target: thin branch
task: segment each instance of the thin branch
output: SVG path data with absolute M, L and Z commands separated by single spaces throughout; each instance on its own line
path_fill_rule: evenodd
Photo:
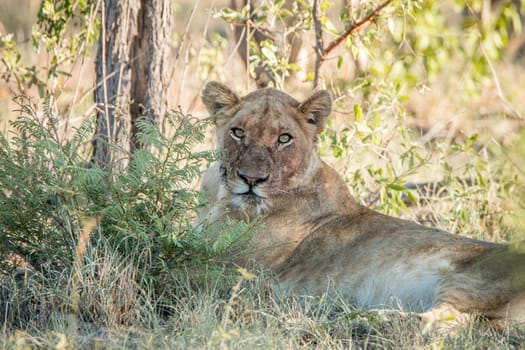
M 108 81 L 107 73 L 106 50 L 106 14 L 107 8 L 105 2 L 101 9 L 101 28 L 100 30 L 101 42 L 100 46 L 102 51 L 102 73 L 103 79 L 102 83 L 104 107 L 104 116 L 107 128 L 107 135 L 108 140 L 113 140 L 111 132 L 111 127 L 109 113 L 109 102 L 107 81 Z M 97 121 L 97 129 L 98 127 L 98 119 Z M 97 161 L 101 161 L 101 159 L 97 159 Z
M 81 52 L 81 61 L 80 66 L 79 73 L 75 87 L 73 97 L 70 105 L 68 108 L 68 114 L 65 125 L 64 132 L 67 135 L 69 123 L 72 117 L 77 100 L 80 88 L 81 77 L 83 77 L 83 70 L 86 65 L 84 64 L 86 60 L 89 36 L 93 29 L 94 24 L 96 17 L 99 12 L 99 7 L 103 1 L 97 0 L 95 6 L 91 8 L 90 15 L 89 14 L 87 33 L 85 40 L 83 41 L 79 52 Z M 70 72 L 71 76 L 73 72 L 73 68 L 72 67 Z
M 507 110 L 508 113 L 514 118 L 522 122 L 522 124 L 525 120 L 513 107 L 508 101 L 505 96 L 502 90 L 497 73 L 484 47 L 483 43 L 480 44 L 481 51 L 490 69 L 497 92 L 497 96 L 500 100 L 503 105 Z
M 324 50 L 324 55 L 326 56 L 345 40 L 349 36 L 354 34 L 359 31 L 372 22 L 377 18 L 381 11 L 393 2 L 393 0 L 387 0 L 373 11 L 366 17 L 360 21 L 354 24 L 349 28 L 342 34 L 337 38 L 332 41 Z
M 180 52 L 183 48 L 183 46 L 187 40 L 190 28 L 193 21 L 194 15 L 199 4 L 200 0 L 196 0 L 193 5 L 191 9 L 189 17 L 185 27 L 184 32 L 181 38 L 181 40 L 178 47 L 176 51 L 175 58 L 176 62 L 179 58 L 180 54 Z
M 189 53 L 191 44 L 186 44 L 186 41 L 188 41 L 188 37 L 191 25 L 193 22 L 194 16 L 200 0 L 196 0 L 193 5 L 183 34 L 175 55 L 175 65 L 179 64 L 180 53 L 181 55 L 181 50 L 185 49 L 184 62 L 180 76 L 180 80 L 177 93 L 176 101 L 181 101 L 181 96 L 185 82 L 186 74 L 189 62 Z M 185 45 L 189 45 L 185 47 Z
M 319 82 L 319 78 L 321 67 L 325 57 L 324 43 L 323 42 L 321 20 L 321 15 L 320 0 L 314 0 L 312 13 L 315 29 L 316 47 L 315 45 L 316 58 L 314 78 L 314 90 L 318 88 Z
M 358 22 L 353 24 L 338 37 L 332 41 L 325 47 L 324 46 L 322 35 L 321 19 L 320 0 L 314 0 L 312 13 L 315 29 L 316 47 L 315 45 L 316 56 L 316 60 L 314 78 L 314 89 L 318 88 L 320 76 L 320 71 L 323 63 L 326 59 L 326 57 L 348 37 L 360 31 L 366 26 L 376 20 L 381 11 L 393 2 L 393 0 L 387 0 L 375 9 L 367 16 Z

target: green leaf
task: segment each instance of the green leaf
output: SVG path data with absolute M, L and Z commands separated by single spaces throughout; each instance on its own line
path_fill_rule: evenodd
M 339 57 L 338 55 L 337 68 L 340 69 L 341 69 L 341 68 L 343 64 L 343 57 L 341 54 Z
M 478 134 L 473 134 L 473 135 L 469 137 L 465 143 L 465 148 L 466 150 L 470 149 L 477 139 L 478 138 Z
M 407 191 L 406 194 L 409 199 L 412 203 L 416 205 L 418 204 L 418 200 L 417 199 L 414 195 L 412 191 Z
M 371 124 L 371 129 L 374 130 L 375 130 L 381 125 L 382 119 L 381 115 L 378 113 L 376 114 L 375 114 L 374 118 Z
M 394 184 L 392 183 L 387 185 L 388 188 L 393 190 L 396 191 L 404 191 L 406 190 L 405 186 L 398 184 Z
M 354 112 L 354 114 L 356 122 L 361 123 L 363 120 L 363 113 L 361 108 L 359 104 L 354 104 L 353 108 Z

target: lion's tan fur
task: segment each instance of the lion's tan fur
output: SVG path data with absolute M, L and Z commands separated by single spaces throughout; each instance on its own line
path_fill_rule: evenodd
M 329 93 L 321 90 L 302 103 L 276 89 L 262 89 L 241 97 L 219 82 L 209 82 L 203 91 L 202 98 L 209 111 L 216 118 L 218 147 L 223 155 L 219 163 L 208 170 L 203 178 L 202 189 L 210 195 L 210 206 L 201 212 L 196 224 L 214 224 L 228 217 L 241 220 L 262 219 L 263 229 L 250 241 L 255 251 L 247 257 L 276 272 L 279 278 L 278 291 L 302 294 L 322 294 L 329 286 L 359 306 L 371 308 L 395 306 L 416 311 L 451 308 L 462 313 L 481 314 L 491 317 L 507 317 L 523 321 L 525 317 L 525 252 L 519 249 L 512 251 L 507 246 L 471 239 L 382 214 L 356 204 L 341 177 L 316 154 L 316 139 L 330 113 L 331 101 Z

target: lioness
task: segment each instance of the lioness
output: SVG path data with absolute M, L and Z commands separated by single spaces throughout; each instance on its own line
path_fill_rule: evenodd
M 390 305 L 414 311 L 442 310 L 525 321 L 525 251 L 508 246 L 471 239 L 382 214 L 357 204 L 340 176 L 316 154 L 316 141 L 331 110 L 331 95 L 326 91 L 318 91 L 301 103 L 284 92 L 271 88 L 261 89 L 241 97 L 220 82 L 208 82 L 202 93 L 202 100 L 209 111 L 216 119 L 218 149 L 222 154 L 220 161 L 203 175 L 202 190 L 210 194 L 210 207 L 200 212 L 197 225 L 218 223 L 227 217 L 242 220 L 262 219 L 263 229 L 251 241 L 256 250 L 248 256 L 278 274 L 278 290 L 300 294 L 322 294 L 330 283 L 337 291 L 360 307 L 375 308 Z

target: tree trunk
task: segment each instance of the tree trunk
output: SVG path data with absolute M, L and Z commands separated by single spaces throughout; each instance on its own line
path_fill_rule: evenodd
M 94 93 L 97 106 L 97 123 L 95 137 L 93 143 L 93 161 L 97 166 L 119 170 L 124 169 L 129 162 L 132 152 L 140 146 L 136 140 L 136 122 L 141 118 L 148 119 L 159 126 L 167 108 L 168 73 L 169 41 L 172 29 L 171 0 L 104 0 L 101 31 L 96 62 L 96 71 L 97 85 Z

